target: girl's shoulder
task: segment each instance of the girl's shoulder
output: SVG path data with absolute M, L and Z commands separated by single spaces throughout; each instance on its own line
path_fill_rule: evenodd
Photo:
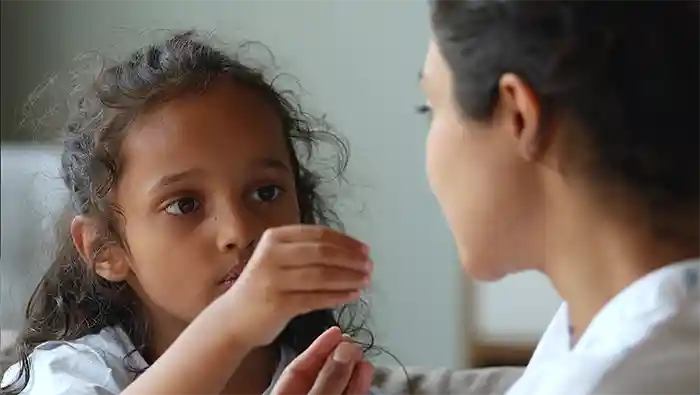
M 96 334 L 92 334 L 72 341 L 51 341 L 38 345 L 30 355 L 30 375 L 27 385 L 22 394 L 32 395 L 37 394 L 48 395 L 118 394 L 135 378 L 134 372 L 145 368 L 145 362 L 134 348 L 125 333 L 120 328 L 106 328 Z M 2 387 L 12 383 L 23 370 L 19 363 L 9 368 L 2 378 Z M 21 377 L 20 384 L 25 381 L 27 377 Z

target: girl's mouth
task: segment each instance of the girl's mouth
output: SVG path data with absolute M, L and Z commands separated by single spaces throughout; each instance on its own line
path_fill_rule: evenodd
M 228 288 L 239 278 L 241 273 L 243 269 L 243 266 L 237 266 L 232 269 L 229 272 L 219 283 L 219 285 L 223 286 L 224 288 Z
M 235 281 L 238 277 L 238 276 L 232 273 L 228 275 L 221 281 L 220 280 L 220 284 L 226 287 L 230 287 Z

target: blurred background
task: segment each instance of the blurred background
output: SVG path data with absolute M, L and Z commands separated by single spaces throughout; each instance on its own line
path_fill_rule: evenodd
M 0 345 L 6 346 L 20 327 L 26 301 L 47 264 L 52 220 L 65 201 L 57 170 L 60 146 L 28 128 L 20 128 L 25 102 L 56 73 L 70 72 L 78 56 L 96 51 L 109 56 L 121 56 L 174 30 L 193 29 L 214 33 L 213 44 L 235 46 L 241 40 L 258 40 L 270 49 L 279 70 L 300 79 L 302 102 L 316 115 L 323 114 L 350 143 L 351 152 L 346 184 L 337 204 L 349 233 L 371 244 L 376 270 L 370 297 L 372 327 L 378 344 L 394 353 L 404 365 L 463 368 L 476 366 L 524 364 L 560 301 L 543 276 L 529 272 L 492 284 L 473 284 L 462 276 L 452 239 L 427 183 L 424 168 L 424 144 L 428 123 L 414 111 L 424 101 L 416 80 L 430 36 L 427 3 L 421 0 L 383 1 L 316 0 L 154 1 L 13 1 L 1 2 L 1 119 L 2 145 L 0 281 Z M 396 364 L 383 355 L 377 363 Z

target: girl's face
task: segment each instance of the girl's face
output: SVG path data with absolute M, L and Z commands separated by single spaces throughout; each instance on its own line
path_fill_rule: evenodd
M 452 73 L 434 41 L 429 48 L 423 71 L 422 85 L 432 109 L 432 118 L 427 144 L 427 169 L 431 187 L 439 202 L 454 236 L 462 265 L 466 272 L 477 279 L 494 280 L 514 271 L 533 266 L 542 258 L 544 241 L 542 237 L 543 200 L 538 181 L 536 166 L 522 156 L 523 137 L 516 132 L 518 121 L 512 104 L 501 100 L 490 123 L 477 123 L 464 118 L 453 96 Z
M 123 171 L 116 189 L 116 203 L 122 208 L 125 219 L 124 232 L 130 251 L 112 263 L 113 267 L 123 266 L 123 276 L 137 292 L 156 321 L 173 320 L 187 323 L 230 286 L 231 282 L 226 280 L 243 269 L 262 233 L 268 228 L 300 222 L 300 218 L 290 154 L 280 122 L 272 107 L 257 93 L 225 81 L 213 81 L 204 94 L 189 95 L 168 102 L 137 118 L 125 137 L 122 150 Z

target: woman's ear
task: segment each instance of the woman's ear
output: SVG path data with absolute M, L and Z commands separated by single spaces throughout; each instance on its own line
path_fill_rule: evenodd
M 539 100 L 529 85 L 517 75 L 510 73 L 506 73 L 499 80 L 499 90 L 501 121 L 506 122 L 517 142 L 517 149 L 522 157 L 529 161 L 534 161 L 540 158 L 546 149 L 546 140 L 542 126 L 540 106 Z
M 94 269 L 97 274 L 107 280 L 116 282 L 126 280 L 131 270 L 129 263 L 123 249 L 117 245 L 110 243 L 105 243 L 100 233 L 98 224 L 95 220 L 79 215 L 72 220 L 70 229 L 73 242 L 82 259 L 90 266 Z

